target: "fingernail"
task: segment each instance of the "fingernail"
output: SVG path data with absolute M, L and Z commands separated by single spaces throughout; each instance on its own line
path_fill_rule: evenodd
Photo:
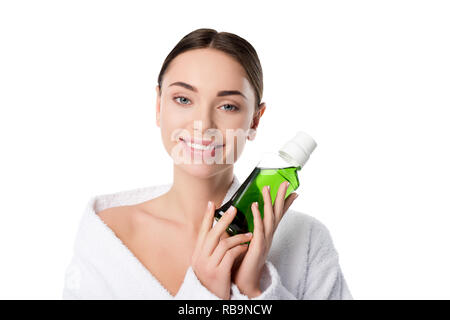
M 211 209 L 212 207 L 212 202 L 210 201 L 208 201 L 208 208 Z
M 252 236 L 252 232 L 249 232 L 244 235 L 246 236 Z
M 233 212 L 233 210 L 234 206 L 230 206 L 229 208 L 225 213 L 225 214 L 229 214 Z
M 258 202 L 253 202 L 253 203 L 257 208 L 258 206 Z
M 298 194 L 296 192 L 294 198 L 295 200 L 298 196 Z
M 288 183 L 287 181 L 286 188 L 288 188 L 290 184 L 289 181 Z
M 270 191 L 270 186 L 268 185 L 267 184 L 266 188 L 269 193 Z

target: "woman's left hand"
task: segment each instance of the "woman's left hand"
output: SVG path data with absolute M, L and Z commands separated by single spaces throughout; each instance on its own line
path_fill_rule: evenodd
M 256 202 L 252 204 L 252 208 L 254 224 L 254 231 L 247 251 L 240 264 L 232 275 L 232 280 L 238 287 L 241 292 L 251 298 L 261 295 L 260 282 L 263 267 L 266 261 L 267 256 L 271 246 L 274 233 L 278 225 L 285 213 L 298 195 L 294 193 L 291 194 L 284 200 L 289 183 L 287 181 L 280 184 L 273 207 L 270 192 L 268 186 L 263 187 L 264 213 L 264 218 L 262 219 Z

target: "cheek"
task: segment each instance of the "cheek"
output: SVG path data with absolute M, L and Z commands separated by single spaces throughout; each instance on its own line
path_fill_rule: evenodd
M 183 118 L 172 112 L 168 108 L 161 110 L 160 119 L 160 128 L 162 140 L 167 152 L 171 153 L 172 147 L 178 143 L 176 137 L 185 126 L 185 121 Z
M 186 117 L 185 112 L 179 108 L 176 108 L 172 103 L 164 101 L 161 105 L 160 112 L 160 122 L 161 130 L 165 132 L 171 130 L 181 127 L 186 121 Z
M 250 128 L 252 121 L 252 114 L 248 112 L 244 111 L 241 112 L 241 113 L 233 115 L 226 115 L 220 114 L 218 115 L 222 118 L 217 120 L 217 123 L 220 123 L 223 128 L 227 128 L 236 130 L 240 129 L 245 130 L 249 128 Z

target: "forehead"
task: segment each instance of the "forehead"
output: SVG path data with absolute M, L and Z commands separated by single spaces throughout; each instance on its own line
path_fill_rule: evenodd
M 234 58 L 219 50 L 208 48 L 190 50 L 179 55 L 172 60 L 164 76 L 164 86 L 166 87 L 175 81 L 181 81 L 186 82 L 198 88 L 201 93 L 203 88 L 203 90 L 240 90 L 249 97 L 252 89 L 244 68 Z

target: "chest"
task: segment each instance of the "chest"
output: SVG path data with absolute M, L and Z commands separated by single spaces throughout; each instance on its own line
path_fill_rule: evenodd
M 190 264 L 192 255 L 195 247 L 195 243 L 184 238 L 180 233 L 168 226 L 160 225 L 155 222 L 152 226 L 146 225 L 139 226 L 134 229 L 133 236 L 122 240 L 129 249 L 143 265 L 160 283 L 173 297 L 178 291 L 182 284 L 187 270 Z

